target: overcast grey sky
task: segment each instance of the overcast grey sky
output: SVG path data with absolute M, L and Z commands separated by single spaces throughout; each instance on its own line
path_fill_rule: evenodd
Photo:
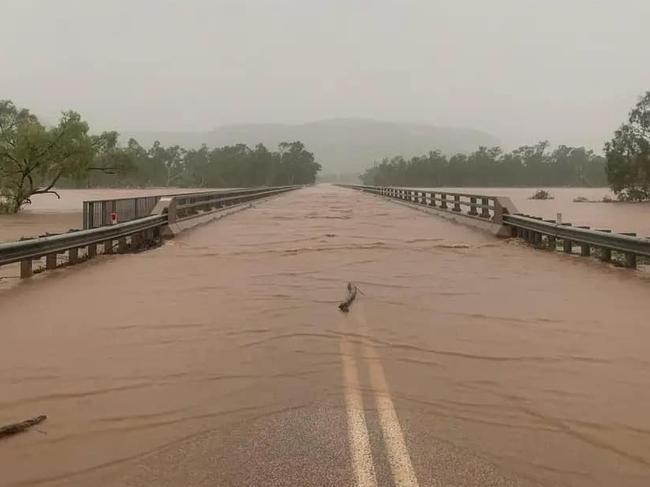
M 79 110 L 95 129 L 140 130 L 208 130 L 222 124 L 249 122 L 299 122 L 336 117 L 358 117 L 472 127 L 489 131 L 510 145 L 547 138 L 554 142 L 600 147 L 642 92 L 650 89 L 650 0 L 131 0 L 0 0 L 0 95 L 53 120 L 61 109 Z

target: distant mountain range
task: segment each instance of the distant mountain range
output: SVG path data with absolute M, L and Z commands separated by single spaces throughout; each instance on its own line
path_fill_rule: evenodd
M 316 158 L 323 166 L 322 175 L 361 173 L 375 161 L 398 155 L 409 157 L 437 149 L 448 154 L 473 151 L 479 146 L 493 146 L 499 144 L 499 139 L 489 134 L 475 129 L 444 127 L 423 124 L 386 122 L 364 119 L 332 119 L 300 124 L 247 124 L 223 126 L 208 132 L 135 132 L 121 134 L 124 139 L 133 137 L 145 146 L 149 146 L 157 139 L 164 145 L 180 145 L 187 148 L 199 148 L 203 143 L 211 147 L 242 143 L 252 146 L 260 142 L 270 148 L 275 148 L 280 142 L 300 140 L 315 154 Z

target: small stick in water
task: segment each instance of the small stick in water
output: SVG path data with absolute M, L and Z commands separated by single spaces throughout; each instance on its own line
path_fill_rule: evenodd
M 6 437 L 17 434 L 23 432 L 32 427 L 39 424 L 48 418 L 45 415 L 41 415 L 18 423 L 15 423 L 0 427 L 0 438 Z
M 348 312 L 350 306 L 356 297 L 357 293 L 357 287 L 353 283 L 349 282 L 347 286 L 347 290 L 348 294 L 345 300 L 339 305 L 339 309 L 344 312 Z

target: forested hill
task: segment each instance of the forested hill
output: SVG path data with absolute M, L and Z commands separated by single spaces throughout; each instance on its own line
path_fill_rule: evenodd
M 147 147 L 157 139 L 164 145 L 178 145 L 188 148 L 198 148 L 202 144 L 214 147 L 243 143 L 252 147 L 261 142 L 268 147 L 276 147 L 280 142 L 299 140 L 305 144 L 323 166 L 322 174 L 353 173 L 362 173 L 373 161 L 382 159 L 388 155 L 400 154 L 410 156 L 425 153 L 434 148 L 448 154 L 471 152 L 481 146 L 499 145 L 499 140 L 490 134 L 473 129 L 444 127 L 423 124 L 386 122 L 363 119 L 333 119 L 300 124 L 249 124 L 224 126 L 212 131 L 202 132 L 123 132 L 121 137 L 124 142 L 131 136 Z

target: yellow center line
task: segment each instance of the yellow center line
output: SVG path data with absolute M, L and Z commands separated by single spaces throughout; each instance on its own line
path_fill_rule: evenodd
M 341 334 L 340 347 L 347 418 L 349 444 L 352 460 L 352 465 L 357 487 L 376 487 L 377 483 L 372 455 L 370 446 L 369 435 L 366 422 L 357 366 L 354 356 L 354 348 L 347 336 L 343 326 L 343 319 L 338 322 Z
M 390 393 L 383 366 L 379 355 L 375 347 L 366 340 L 363 340 L 363 349 L 369 372 L 371 386 L 373 390 L 381 429 L 391 470 L 396 487 L 419 487 L 418 481 L 413 468 L 402 430 Z M 359 326 L 359 335 L 368 335 L 368 326 L 365 316 L 365 312 L 362 303 L 356 303 L 355 315 Z

